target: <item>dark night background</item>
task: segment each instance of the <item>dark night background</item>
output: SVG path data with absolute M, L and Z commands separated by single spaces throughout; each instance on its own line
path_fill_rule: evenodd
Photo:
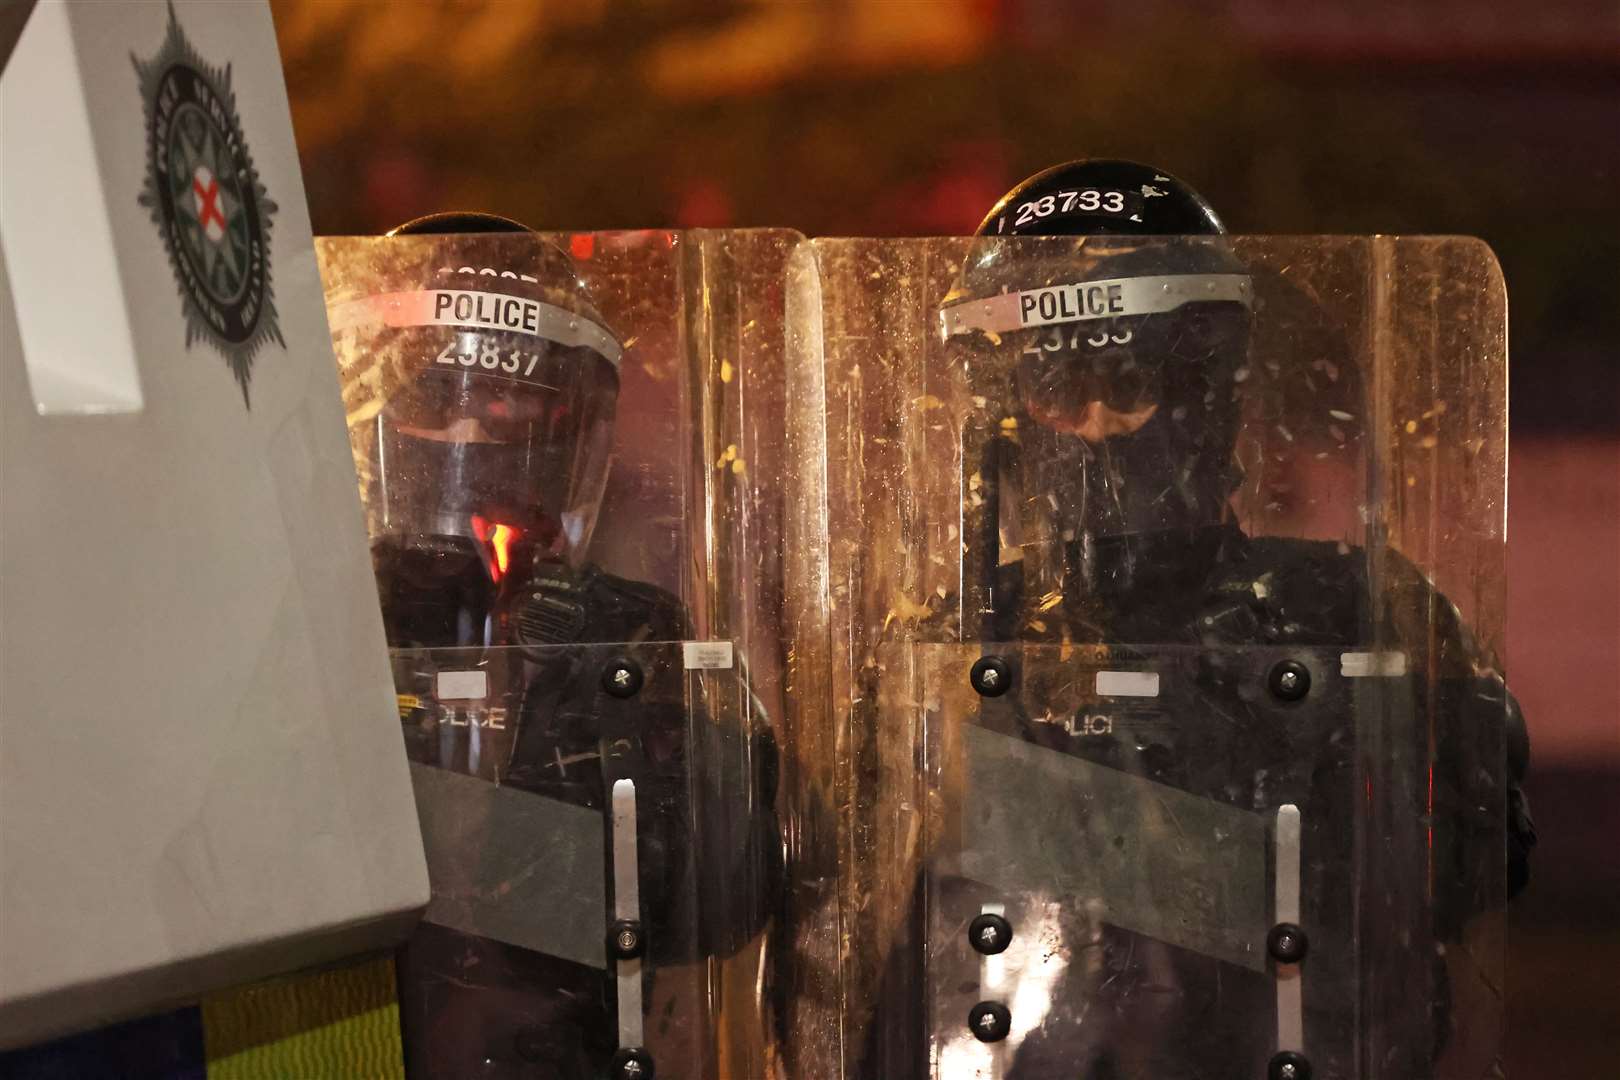
M 644 2 L 377 4 L 274 0 L 316 234 L 376 232 L 423 212 L 451 208 L 495 209 L 543 229 L 779 224 L 817 236 L 967 233 L 1010 184 L 1039 168 L 1077 156 L 1132 156 L 1171 170 L 1205 192 L 1236 233 L 1461 233 L 1484 237 L 1501 258 L 1511 302 L 1510 676 L 1530 719 L 1535 755 L 1529 789 L 1541 836 L 1530 889 L 1511 911 L 1509 1070 L 1516 1078 L 1613 1076 L 1620 1053 L 1620 388 L 1620 5 L 1610 0 L 1400 2 L 1372 0 L 1340 9 L 1313 2 L 1061 4 L 1053 0 L 737 5 Z

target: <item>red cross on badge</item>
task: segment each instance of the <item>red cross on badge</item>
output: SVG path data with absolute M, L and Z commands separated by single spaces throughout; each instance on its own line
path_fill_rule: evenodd
M 223 238 L 226 226 L 226 220 L 219 206 L 220 191 L 218 183 L 209 169 L 203 165 L 198 165 L 194 173 L 192 188 L 194 194 L 198 221 L 208 239 L 217 243 Z

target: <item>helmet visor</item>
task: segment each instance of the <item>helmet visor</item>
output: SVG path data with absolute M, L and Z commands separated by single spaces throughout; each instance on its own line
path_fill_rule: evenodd
M 456 537 L 483 549 L 496 575 L 519 547 L 569 559 L 582 558 L 603 492 L 617 395 L 620 346 L 591 308 L 566 256 L 532 234 L 472 236 L 398 236 L 385 242 L 395 260 L 381 266 L 375 244 L 354 249 L 358 258 L 328 258 L 329 313 L 342 371 L 352 440 L 374 545 L 435 548 Z
M 1248 327 L 1248 309 L 1233 303 L 1193 304 L 1164 313 L 1053 325 L 1025 334 L 1014 377 L 1023 411 L 1037 423 L 1094 441 L 1136 430 L 1154 416 L 1162 405 L 1188 409 L 1205 404 L 1204 398 L 1230 378 L 1233 360 L 1242 354 Z

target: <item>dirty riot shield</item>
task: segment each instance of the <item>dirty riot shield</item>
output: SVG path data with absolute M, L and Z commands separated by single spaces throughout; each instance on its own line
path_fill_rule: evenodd
M 663 1076 L 702 1076 L 714 1056 L 706 959 L 733 957 L 765 929 L 779 873 L 773 814 L 758 778 L 775 748 L 716 717 L 749 716 L 754 710 L 736 666 L 721 667 L 727 642 L 619 642 L 533 649 L 398 650 L 393 657 L 402 717 L 434 889 L 426 923 L 399 959 L 408 1050 L 422 1072 L 450 1074 L 492 1059 L 517 1075 L 543 1068 L 613 1076 L 638 1051 Z
M 800 240 L 788 232 L 493 234 L 324 239 L 318 246 L 373 553 L 433 892 L 424 923 L 396 959 L 408 1072 L 415 1076 L 697 1077 L 765 1074 L 781 1053 L 782 1009 L 774 1007 L 785 894 L 781 795 L 783 733 L 796 719 L 785 699 L 781 561 L 758 553 L 780 551 L 785 264 Z
M 832 694 L 845 736 L 837 757 L 843 841 L 843 1066 L 851 1077 L 1481 1077 L 1497 1062 L 1502 1004 L 1506 707 L 1496 657 L 1502 639 L 1505 462 L 1504 297 L 1496 262 L 1481 243 L 1445 238 L 817 240 L 792 269 L 805 359 L 822 363 Z

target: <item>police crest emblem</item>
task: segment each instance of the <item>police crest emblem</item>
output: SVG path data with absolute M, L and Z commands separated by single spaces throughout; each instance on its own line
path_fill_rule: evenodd
M 222 70 L 205 62 L 184 34 L 171 3 L 166 38 L 154 57 L 145 61 L 131 54 L 141 87 L 147 148 L 145 185 L 138 202 L 149 210 L 166 248 L 181 299 L 188 349 L 197 338 L 208 339 L 225 358 L 248 406 L 253 360 L 259 349 L 272 340 L 285 348 L 274 306 L 269 248 L 270 220 L 277 209 L 259 179 L 241 127 L 228 64 Z

